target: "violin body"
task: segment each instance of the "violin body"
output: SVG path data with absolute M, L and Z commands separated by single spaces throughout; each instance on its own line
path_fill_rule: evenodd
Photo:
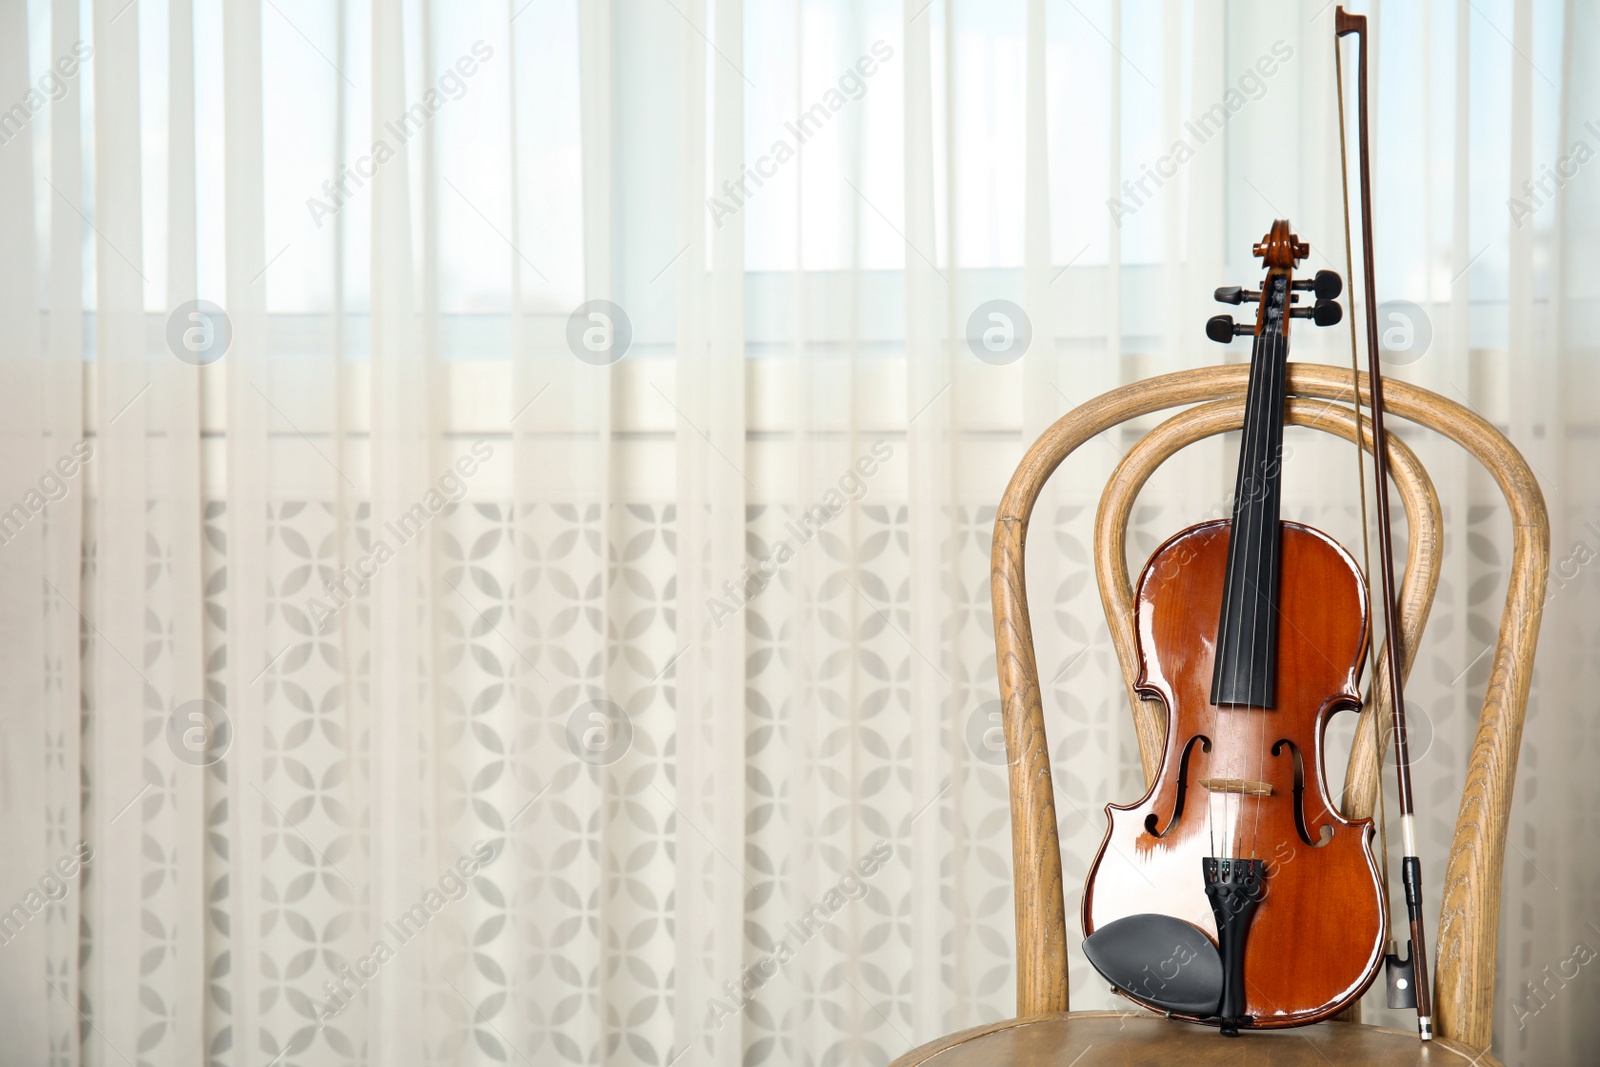
M 1109 829 L 1089 872 L 1081 908 L 1086 937 L 1115 919 L 1155 912 L 1187 921 L 1217 940 L 1215 910 L 1198 875 L 1204 858 L 1223 852 L 1264 860 L 1265 888 L 1244 941 L 1244 1009 L 1253 1027 L 1309 1024 L 1339 1012 L 1366 991 L 1385 957 L 1386 911 L 1371 844 L 1372 820 L 1343 820 L 1328 793 L 1324 772 L 1324 730 L 1332 713 L 1361 706 L 1357 684 L 1368 627 L 1362 577 L 1352 557 L 1325 534 L 1294 522 L 1281 523 L 1281 575 L 1277 598 L 1277 690 L 1272 709 L 1239 704 L 1212 705 L 1210 697 L 1232 522 L 1223 519 L 1190 527 L 1156 550 L 1139 578 L 1136 606 L 1140 696 L 1161 700 L 1167 711 L 1167 740 L 1160 771 L 1146 797 L 1131 805 L 1107 805 Z M 1155 962 L 1154 980 L 1186 962 L 1171 957 Z

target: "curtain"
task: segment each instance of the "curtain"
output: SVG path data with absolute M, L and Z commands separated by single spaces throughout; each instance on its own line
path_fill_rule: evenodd
M 36 0 L 0 5 L 0 541 L 1 1011 L 8 1064 L 881 1064 L 923 1040 L 1015 1011 L 1009 819 L 987 583 L 994 505 L 1028 442 L 1076 403 L 1156 373 L 1247 358 L 1203 339 L 1213 287 L 1259 280 L 1249 245 L 1283 216 L 1314 249 L 1306 268 L 1345 271 L 1330 6 L 1214 2 L 833 3 L 223 0 Z M 1600 25 L 1581 3 L 1436 1 L 1372 7 L 1379 288 L 1388 373 L 1472 406 L 1505 430 L 1538 472 L 1552 518 L 1552 580 L 1506 852 L 1494 1052 L 1510 1065 L 1588 1062 L 1600 934 L 1594 567 L 1600 544 L 1593 413 L 1600 89 L 1589 63 Z M 1144 423 L 1093 441 L 1062 468 L 1037 509 L 1028 568 L 1070 904 L 1105 829 L 1101 805 L 1143 792 L 1136 743 L 1090 569 L 1099 488 Z M 1402 426 L 1437 481 L 1447 525 L 1439 595 L 1408 693 L 1429 917 L 1433 917 L 1507 577 L 1511 530 L 1492 482 L 1448 442 Z M 1150 483 L 1136 512 L 1131 564 L 1184 526 L 1225 513 L 1237 445 L 1221 438 L 1190 448 Z M 1284 510 L 1362 551 L 1356 471 L 1347 447 L 1291 429 Z M 1347 296 L 1344 327 L 1296 331 L 1295 358 L 1345 364 L 1360 302 Z M 1073 949 L 1073 1007 L 1118 1005 Z M 1354 716 L 1331 728 L 1328 775 L 1337 790 Z M 1365 1019 L 1408 1027 L 1369 994 Z

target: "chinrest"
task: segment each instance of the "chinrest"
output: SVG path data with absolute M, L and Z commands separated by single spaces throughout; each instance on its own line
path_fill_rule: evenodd
M 1082 942 L 1085 955 L 1100 974 L 1126 995 L 1155 1009 L 1188 1016 L 1208 1017 L 1217 1015 L 1224 989 L 1224 970 L 1220 952 L 1205 932 L 1188 922 L 1165 914 L 1145 913 L 1126 916 L 1099 927 Z

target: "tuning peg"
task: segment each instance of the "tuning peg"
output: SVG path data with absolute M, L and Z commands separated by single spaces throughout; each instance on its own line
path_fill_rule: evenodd
M 1342 292 L 1342 281 L 1338 274 L 1331 270 L 1318 270 L 1313 278 L 1295 280 L 1292 284 L 1292 289 L 1313 291 L 1318 302 L 1336 299 Z
M 1206 333 L 1211 340 L 1221 343 L 1230 343 L 1235 336 L 1254 334 L 1254 329 L 1251 325 L 1235 323 L 1231 316 L 1222 313 L 1207 320 Z
M 1291 309 L 1291 316 L 1297 318 L 1310 318 L 1319 327 L 1333 326 L 1342 320 L 1342 307 L 1335 300 L 1319 300 L 1313 307 L 1296 307 Z
M 1259 300 L 1261 295 L 1259 291 L 1246 290 L 1238 286 L 1218 287 L 1214 293 L 1214 299 L 1220 302 L 1238 305 L 1243 302 L 1251 302 Z

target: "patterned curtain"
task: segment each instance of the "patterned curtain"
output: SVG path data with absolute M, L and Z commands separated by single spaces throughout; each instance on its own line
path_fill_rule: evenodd
M 1246 357 L 1203 339 L 1213 287 L 1259 280 L 1249 248 L 1275 217 L 1291 218 L 1319 267 L 1345 271 L 1330 6 L 1167 0 L 742 4 L 729 0 L 371 0 L 33 0 L 0 5 L 0 835 L 0 1061 L 23 1064 L 882 1064 L 921 1041 L 1015 1011 L 1009 819 L 987 583 L 994 505 L 1028 442 L 1076 403 L 1149 375 Z M 1377 133 L 1378 271 L 1389 373 L 1478 408 L 1526 452 L 1548 495 L 1555 561 L 1505 868 L 1494 1052 L 1510 1065 L 1590 1062 L 1600 924 L 1595 637 L 1600 484 L 1593 475 L 1600 88 L 1588 63 L 1600 26 L 1582 3 L 1432 1 L 1373 10 Z M 1034 517 L 1029 572 L 1070 907 L 1105 828 L 1102 806 L 1142 792 L 1136 745 L 1092 574 L 1092 519 L 1103 481 L 1145 423 L 1091 442 L 1059 471 Z M 1491 481 L 1447 441 L 1401 428 L 1432 471 L 1445 509 L 1444 578 L 1410 689 L 1423 855 L 1433 913 L 1507 578 L 1510 528 Z M 1237 444 L 1221 438 L 1187 449 L 1144 492 L 1128 552 L 1135 568 L 1170 533 L 1225 512 Z M 1362 551 L 1356 473 L 1348 446 L 1290 431 L 1285 511 Z M 1345 328 L 1296 334 L 1295 358 L 1349 364 Z M 1072 946 L 1073 1007 L 1117 1006 Z M 1337 791 L 1355 717 L 1332 727 L 1328 775 Z M 1366 1020 L 1408 1026 L 1371 995 Z

